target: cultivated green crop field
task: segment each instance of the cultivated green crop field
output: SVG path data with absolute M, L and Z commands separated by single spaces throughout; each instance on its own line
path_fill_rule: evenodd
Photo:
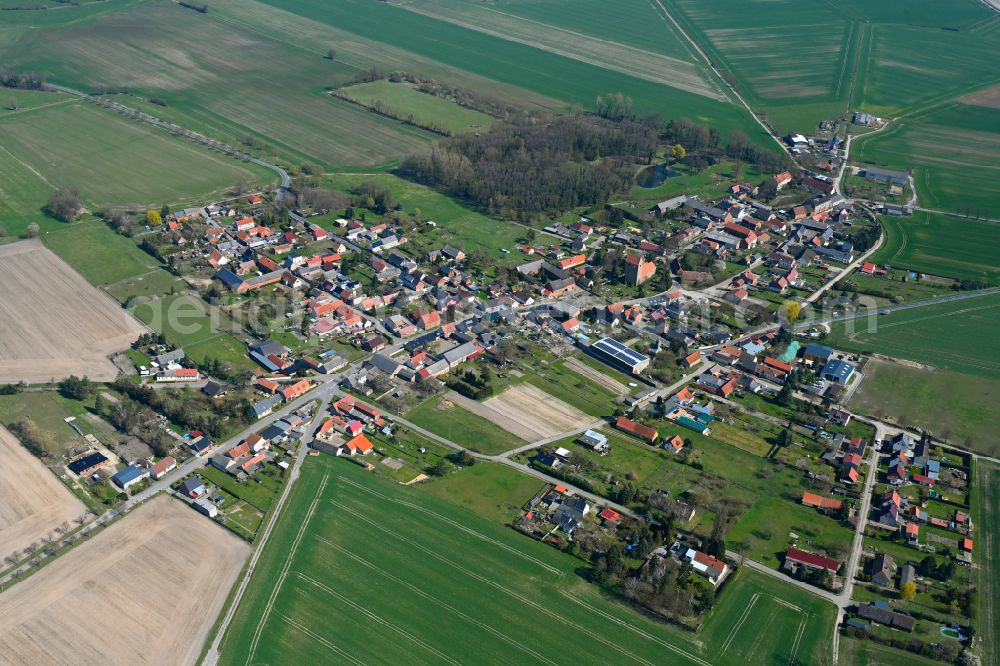
M 379 103 L 395 115 L 402 117 L 412 116 L 415 122 L 427 126 L 438 127 L 456 133 L 461 133 L 473 130 L 485 130 L 494 122 L 493 118 L 483 113 L 466 108 L 442 98 L 418 91 L 413 85 L 405 82 L 394 83 L 387 80 L 379 80 L 343 88 L 338 91 L 352 100 L 368 106 Z
M 22 179 L 32 183 L 25 192 L 16 194 L 14 206 L 22 210 L 36 210 L 44 205 L 49 192 L 60 186 L 79 187 L 81 199 L 92 208 L 108 204 L 159 205 L 164 202 L 181 204 L 201 200 L 241 182 L 269 182 L 277 178 L 271 172 L 244 164 L 158 130 L 82 102 L 41 107 L 18 114 L 0 115 L 0 126 L 4 139 L 0 162 L 5 170 L 19 164 Z
M 417 56 L 462 69 L 470 73 L 560 100 L 564 106 L 576 104 L 586 109 L 594 108 L 597 96 L 620 91 L 634 98 L 636 110 L 660 112 L 664 117 L 687 116 L 703 122 L 715 124 L 724 132 L 732 128 L 741 128 L 753 139 L 765 144 L 771 143 L 746 113 L 735 105 L 657 82 L 609 69 L 597 59 L 588 56 L 586 62 L 571 54 L 561 55 L 529 43 L 525 40 L 515 41 L 387 3 L 374 3 L 363 0 L 343 0 L 334 4 L 317 0 L 283 0 L 268 3 L 307 18 L 332 25 L 365 39 L 397 46 L 402 45 Z M 661 23 L 648 29 L 664 31 L 665 38 L 674 38 L 665 25 Z
M 832 332 L 825 342 L 840 349 L 875 352 L 925 363 L 933 366 L 991 378 L 1000 373 L 1000 348 L 998 344 L 997 320 L 1000 315 L 1000 294 L 991 294 L 975 298 L 899 311 L 879 316 L 870 326 L 867 319 L 831 324 Z
M 1000 224 L 918 211 L 908 217 L 881 217 L 887 238 L 884 244 L 872 257 L 872 261 L 897 268 L 957 279 L 985 279 L 995 283 L 1000 281 L 1000 257 L 997 252 L 1000 242 Z
M 852 158 L 858 161 L 901 169 L 912 168 L 920 204 L 924 207 L 1000 219 L 1000 201 L 997 196 L 996 184 L 1000 174 L 1000 109 L 955 103 L 925 114 L 901 120 L 885 131 L 852 143 Z
M 747 571 L 731 582 L 697 639 L 647 619 L 619 603 L 608 600 L 576 574 L 581 561 L 522 536 L 452 504 L 377 477 L 343 461 L 324 457 L 307 460 L 301 477 L 259 563 L 221 647 L 221 664 L 351 661 L 362 663 L 591 663 L 598 655 L 628 663 L 723 664 L 817 662 L 828 649 L 834 609 L 807 593 Z
M 1000 549 L 1000 479 L 1000 466 L 984 460 L 976 460 L 973 469 L 976 492 L 973 497 L 973 518 L 980 527 L 977 531 L 975 543 L 979 594 L 979 624 L 978 631 L 983 641 L 984 664 L 995 666 L 1000 663 L 1000 575 L 992 560 Z

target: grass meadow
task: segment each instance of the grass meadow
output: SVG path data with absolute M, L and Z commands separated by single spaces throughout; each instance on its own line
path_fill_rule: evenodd
M 985 279 L 995 283 L 1000 282 L 1000 262 L 995 251 L 1000 240 L 1000 227 L 996 223 L 986 222 L 946 215 L 918 211 L 908 217 L 881 217 L 887 240 L 871 259 L 877 263 L 928 274 L 959 279 Z
M 262 557 L 221 646 L 221 664 L 344 661 L 391 663 L 587 663 L 599 655 L 632 663 L 725 664 L 820 662 L 830 639 L 834 609 L 810 594 L 746 570 L 730 582 L 699 634 L 688 634 L 641 616 L 622 604 L 607 598 L 580 577 L 582 562 L 420 489 L 404 487 L 365 473 L 360 467 L 326 456 L 307 460 L 300 479 Z
M 29 197 L 26 207 L 36 210 L 45 204 L 49 192 L 61 186 L 77 187 L 85 204 L 93 208 L 109 204 L 159 206 L 165 202 L 176 204 L 192 203 L 224 191 L 239 182 L 271 182 L 275 175 L 259 167 L 247 165 L 135 121 L 127 120 L 112 112 L 78 101 L 70 104 L 42 107 L 0 119 L 0 130 L 4 135 L 2 155 L 15 162 L 38 178 L 46 186 L 35 185 L 19 197 Z
M 495 455 L 525 444 L 524 440 L 504 430 L 490 421 L 442 398 L 432 398 L 406 413 L 406 418 L 417 425 L 473 450 L 490 455 Z
M 395 115 L 402 117 L 412 115 L 414 122 L 427 126 L 439 127 L 454 133 L 462 133 L 475 130 L 486 130 L 495 121 L 492 117 L 480 112 L 460 106 L 443 98 L 421 92 L 408 82 L 391 82 L 387 80 L 378 80 L 342 88 L 338 91 L 350 99 L 366 106 L 380 104 L 387 110 Z
M 209 306 L 196 296 L 180 293 L 136 304 L 132 309 L 134 315 L 155 330 L 161 332 L 171 344 L 177 347 L 183 347 L 188 357 L 197 363 L 202 363 L 210 357 L 229 364 L 236 368 L 257 369 L 256 365 L 246 355 L 246 346 L 230 332 L 230 319 L 217 308 Z
M 133 240 L 114 232 L 102 220 L 88 219 L 70 224 L 58 222 L 59 226 L 43 234 L 41 238 L 46 246 L 58 255 L 92 284 L 104 286 L 143 275 L 159 268 L 160 264 L 155 258 L 140 249 Z
M 1000 445 L 997 441 L 995 424 L 996 412 L 996 396 L 1000 394 L 1000 382 L 993 378 L 940 369 L 926 370 L 885 362 L 871 361 L 866 365 L 864 381 L 850 401 L 850 410 L 911 426 L 923 428 L 966 448 L 991 456 L 1000 456 Z

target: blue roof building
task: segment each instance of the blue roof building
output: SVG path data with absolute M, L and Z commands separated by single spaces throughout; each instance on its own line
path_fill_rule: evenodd
M 853 364 L 840 360 L 834 360 L 827 363 L 822 372 L 822 378 L 843 385 L 848 383 L 855 372 L 856 368 Z
M 139 482 L 148 476 L 148 470 L 140 468 L 134 465 L 131 465 L 118 472 L 111 477 L 112 482 L 123 490 L 127 490 L 131 486 Z

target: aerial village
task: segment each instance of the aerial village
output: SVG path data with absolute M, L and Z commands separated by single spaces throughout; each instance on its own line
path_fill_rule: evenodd
M 298 451 L 341 457 L 403 483 L 418 483 L 485 457 L 523 466 L 548 483 L 511 518 L 523 534 L 597 562 L 604 583 L 629 590 L 635 603 L 666 617 L 688 618 L 705 614 L 732 571 L 747 560 L 837 598 L 846 628 L 889 643 L 920 628 L 932 635 L 936 621 L 894 608 L 893 600 L 946 595 L 959 617 L 969 612 L 968 568 L 973 547 L 967 460 L 916 434 L 860 421 L 842 406 L 864 378 L 864 358 L 825 346 L 822 327 L 796 322 L 802 303 L 841 314 L 859 306 L 849 298 L 826 293 L 853 268 L 876 278 L 887 270 L 864 260 L 871 243 L 869 215 L 835 194 L 831 179 L 784 172 L 757 186 L 736 182 L 720 200 L 678 195 L 644 211 L 613 207 L 596 215 L 557 220 L 511 247 L 497 248 L 505 266 L 476 247 L 461 248 L 431 220 L 405 214 L 299 209 L 283 227 L 268 226 L 263 196 L 172 212 L 149 241 L 184 278 L 202 281 L 206 300 L 230 313 L 281 304 L 261 322 L 239 322 L 235 331 L 254 370 L 233 373 L 217 360 L 200 365 L 159 335 L 141 338 L 132 356 L 140 383 L 126 390 L 137 400 L 149 400 L 148 385 L 180 384 L 209 404 L 235 403 L 227 423 L 178 430 L 162 419 L 168 442 L 153 454 L 126 459 L 97 441 L 66 465 L 73 478 L 111 485 L 124 498 L 166 478 L 176 496 L 252 541 L 269 502 L 248 499 L 262 492 L 274 499 Z M 769 476 L 816 527 L 814 534 L 733 530 L 746 506 L 720 490 L 738 472 L 717 467 L 729 446 L 756 459 L 755 493 Z M 414 415 L 448 408 L 486 418 L 510 437 L 487 450 L 454 444 L 460 433 Z M 645 457 L 667 456 L 683 470 L 671 485 L 641 481 L 619 464 L 632 448 Z M 622 567 L 624 553 L 647 562 L 636 571 Z M 680 581 L 681 594 L 662 594 L 666 580 Z M 244 433 L 224 447 L 214 439 L 232 436 L 236 424 Z M 969 638 L 961 622 L 950 629 L 961 641 Z M 892 178 L 872 169 L 869 180 Z

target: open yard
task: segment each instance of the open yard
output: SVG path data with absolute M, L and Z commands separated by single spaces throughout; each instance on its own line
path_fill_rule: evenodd
M 194 665 L 206 636 L 250 550 L 246 543 L 174 498 L 160 496 L 66 554 L 25 581 L 0 594 L 0 650 L 11 663 L 79 664 L 84 663 L 145 663 Z
M 1000 394 L 1000 380 L 942 369 L 929 370 L 909 367 L 899 364 L 871 361 L 866 367 L 866 378 L 849 403 L 850 410 L 912 426 L 921 427 L 960 446 L 991 456 L 1000 455 L 994 420 L 996 416 L 996 396 Z
M 384 663 L 589 663 L 599 654 L 623 663 L 721 665 L 755 663 L 817 663 L 827 654 L 834 608 L 791 586 L 781 586 L 752 572 L 743 572 L 728 586 L 697 637 L 646 618 L 606 597 L 576 574 L 582 562 L 417 488 L 399 486 L 337 459 L 324 457 L 308 459 L 300 479 L 257 567 L 221 646 L 220 664 L 346 661 Z
M 550 437 L 565 431 L 583 428 L 594 419 L 572 406 L 547 394 L 533 385 L 527 384 L 518 384 L 483 402 L 469 404 L 462 402 L 462 406 L 492 421 L 500 427 L 529 441 Z
M 498 454 L 525 444 L 525 440 L 504 430 L 490 421 L 459 406 L 446 398 L 432 398 L 407 413 L 406 418 L 416 424 L 472 450 L 493 455 Z
M 144 331 L 143 327 L 115 302 L 86 282 L 64 262 L 37 241 L 25 241 L 0 247 L 0 284 L 4 285 L 0 298 L 0 382 L 13 383 L 20 381 L 43 382 L 76 374 L 102 380 L 113 380 L 118 372 L 106 356 L 127 347 Z
M 83 504 L 34 456 L 5 428 L 0 425 L 0 545 L 0 558 L 22 550 L 53 533 L 54 529 L 84 514 L 86 510 Z

